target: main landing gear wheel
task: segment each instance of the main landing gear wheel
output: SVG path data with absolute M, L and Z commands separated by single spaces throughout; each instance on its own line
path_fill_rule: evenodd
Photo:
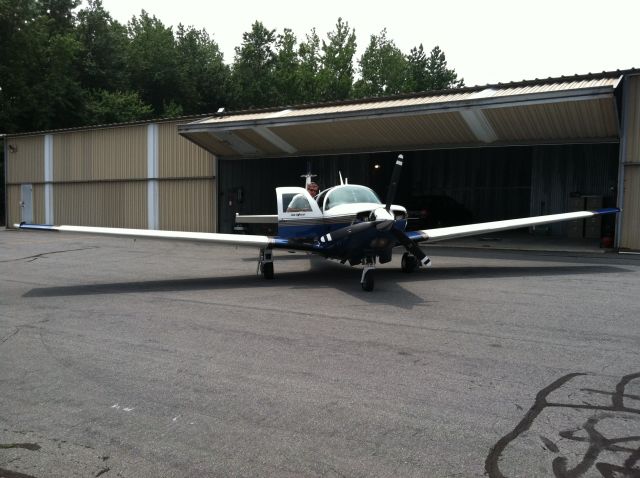
M 369 270 L 365 272 L 361 282 L 362 288 L 365 291 L 372 291 L 374 288 L 374 272 L 373 270 Z
M 262 272 L 264 279 L 268 279 L 269 280 L 274 278 L 274 269 L 273 262 L 266 262 L 261 265 Z
M 265 279 L 273 279 L 274 275 L 273 258 L 271 249 L 261 249 L 259 253 L 258 266 L 258 274 L 262 274 Z
M 402 257 L 401 262 L 401 270 L 406 273 L 410 273 L 415 271 L 418 267 L 418 261 L 416 257 L 409 253 L 405 252 Z

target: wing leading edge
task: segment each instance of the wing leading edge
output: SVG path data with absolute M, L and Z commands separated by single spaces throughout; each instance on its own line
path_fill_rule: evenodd
M 620 212 L 620 208 L 608 208 L 591 211 L 581 211 L 566 213 L 532 217 L 498 221 L 440 228 L 407 232 L 407 236 L 414 242 L 433 242 L 488 233 L 496 232 L 533 226 L 587 218 L 599 215 L 616 213 Z
M 202 242 L 264 248 L 275 246 L 274 238 L 268 236 L 213 233 L 174 231 L 118 228 L 76 226 L 66 225 L 58 225 L 15 224 L 16 229 L 28 230 L 81 233 L 95 235 L 104 235 L 117 237 L 174 240 Z

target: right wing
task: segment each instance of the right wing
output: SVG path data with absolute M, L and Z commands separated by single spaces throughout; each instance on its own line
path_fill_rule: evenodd
M 581 211 L 533 217 L 514 219 L 473 224 L 407 232 L 409 239 L 415 242 L 433 242 L 457 238 L 489 233 L 526 227 L 587 218 L 599 215 L 616 213 L 620 212 L 620 208 L 607 208 L 591 211 Z
M 203 242 L 219 244 L 225 244 L 263 248 L 275 246 L 276 239 L 268 236 L 212 233 L 177 231 L 117 228 L 79 226 L 65 225 L 48 225 L 28 224 L 23 223 L 13 225 L 19 230 L 28 230 L 81 233 L 95 235 L 104 235 L 118 237 L 173 240 Z
M 93 235 L 103 235 L 116 237 L 173 240 L 200 242 L 262 248 L 272 248 L 313 252 L 321 252 L 322 248 L 316 244 L 308 243 L 293 239 L 274 236 L 214 233 L 175 231 L 117 228 L 62 225 L 45 225 L 21 223 L 13 225 L 16 229 L 25 230 L 79 233 Z

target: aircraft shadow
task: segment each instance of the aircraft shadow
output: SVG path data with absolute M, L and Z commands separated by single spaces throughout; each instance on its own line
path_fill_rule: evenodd
M 377 268 L 376 273 L 376 289 L 372 292 L 363 292 L 359 284 L 361 269 L 351 269 L 339 264 L 327 261 L 320 263 L 311 262 L 311 270 L 276 272 L 275 280 L 267 281 L 252 274 L 237 276 L 121 282 L 86 285 L 82 284 L 66 286 L 33 288 L 22 296 L 28 298 L 36 298 L 137 293 L 177 292 L 250 288 L 287 288 L 304 290 L 330 288 L 336 289 L 369 303 L 390 305 L 410 309 L 418 305 L 425 305 L 429 301 L 402 287 L 402 294 L 398 294 L 398 286 L 419 281 L 431 281 L 541 276 L 557 276 L 583 274 L 588 275 L 631 272 L 624 268 L 606 265 L 534 266 L 480 266 L 434 267 L 407 274 L 396 268 Z

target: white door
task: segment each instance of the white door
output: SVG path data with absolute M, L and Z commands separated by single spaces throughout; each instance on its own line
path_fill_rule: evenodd
M 33 223 L 33 188 L 32 184 L 21 184 L 21 199 L 20 203 L 21 211 L 21 222 L 29 223 Z

